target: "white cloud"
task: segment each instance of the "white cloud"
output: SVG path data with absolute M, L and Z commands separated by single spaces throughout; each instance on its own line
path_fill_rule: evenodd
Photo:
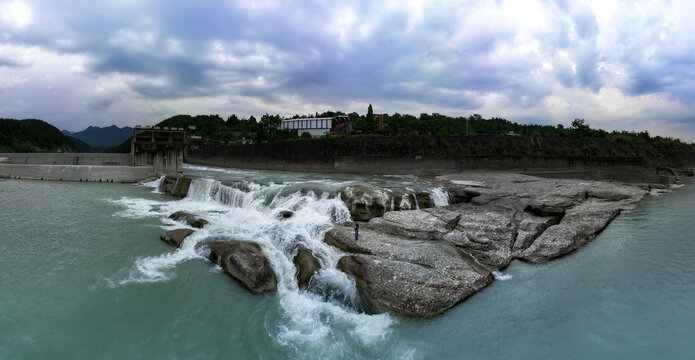
M 32 23 L 33 17 L 32 7 L 23 1 L 15 0 L 7 2 L 0 3 L 0 22 L 16 29 L 24 29 Z

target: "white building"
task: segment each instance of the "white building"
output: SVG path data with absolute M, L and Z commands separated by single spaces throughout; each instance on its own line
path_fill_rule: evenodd
M 310 118 L 290 119 L 282 120 L 280 128 L 285 129 L 296 130 L 300 136 L 303 132 L 309 132 L 313 136 L 323 136 L 330 133 L 334 118 L 330 118 Z

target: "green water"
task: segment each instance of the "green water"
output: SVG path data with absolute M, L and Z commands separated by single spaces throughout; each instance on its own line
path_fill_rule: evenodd
M 158 238 L 169 224 L 158 214 L 131 211 L 141 203 L 189 206 L 187 202 L 152 193 L 150 189 L 134 185 L 0 180 L 0 359 L 271 359 L 296 358 L 527 359 L 549 358 L 604 359 L 689 359 L 695 357 L 695 221 L 695 187 L 689 186 L 658 198 L 646 198 L 635 211 L 621 215 L 592 243 L 568 256 L 540 266 L 514 262 L 494 284 L 443 315 L 432 319 L 418 320 L 361 314 L 353 309 L 343 309 L 330 300 L 288 288 L 275 295 L 254 296 L 202 259 L 177 260 L 159 270 L 159 276 L 141 277 L 133 275 L 139 260 L 166 260 L 179 254 Z M 226 215 L 232 223 L 249 210 L 231 209 Z M 320 313 L 308 326 L 322 331 L 312 332 L 300 319 Z M 257 172 L 251 178 L 279 176 L 271 172 Z M 304 173 L 296 181 L 306 181 Z

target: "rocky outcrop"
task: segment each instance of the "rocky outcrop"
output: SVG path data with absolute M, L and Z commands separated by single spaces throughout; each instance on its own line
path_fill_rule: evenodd
M 169 214 L 169 219 L 185 223 L 190 226 L 196 228 L 201 228 L 209 223 L 208 221 L 195 215 L 182 211 L 178 211 L 170 215 Z
M 355 241 L 351 228 L 341 227 L 329 231 L 325 237 L 325 242 L 351 254 L 340 260 L 339 268 L 354 277 L 361 292 L 376 311 L 391 311 L 416 316 L 428 316 L 445 310 L 492 282 L 490 271 L 504 269 L 514 258 L 533 263 L 541 263 L 566 254 L 588 243 L 620 212 L 634 208 L 647 191 L 634 186 L 593 181 L 543 179 L 513 174 L 482 173 L 466 181 L 461 181 L 445 188 L 456 204 L 437 208 L 392 212 L 373 218 L 361 228 L 359 241 Z
M 360 221 L 367 221 L 373 218 L 379 217 L 390 211 L 394 211 L 411 210 L 429 208 L 433 207 L 434 203 L 430 193 L 421 191 L 417 191 L 407 188 L 383 188 L 372 186 L 350 186 L 342 189 L 341 193 L 341 197 L 350 211 L 353 220 Z
M 372 310 L 377 312 L 388 311 L 411 316 L 431 316 L 443 312 L 481 289 L 492 282 L 493 278 L 489 272 L 448 243 L 443 241 L 420 241 L 367 229 L 361 230 L 360 241 L 355 241 L 351 228 L 341 227 L 330 230 L 326 235 L 326 242 L 354 253 L 340 259 L 338 268 L 355 278 L 358 287 Z
M 192 234 L 195 231 L 190 229 L 184 228 L 168 231 L 161 235 L 161 240 L 164 241 L 170 245 L 177 247 L 179 247 L 185 238 Z
M 251 292 L 255 294 L 260 294 L 268 292 L 273 292 L 277 290 L 277 279 L 268 259 L 263 254 L 259 246 L 254 243 L 243 242 L 225 239 L 217 239 L 217 240 L 200 244 L 198 248 L 202 247 L 208 251 L 208 259 L 212 262 L 218 265 L 228 274 L 236 279 Z
M 350 186 L 342 189 L 341 194 L 341 198 L 346 204 L 350 212 L 352 218 L 357 221 L 365 221 L 375 217 L 381 216 L 386 212 L 391 210 L 391 200 L 393 196 L 392 190 L 388 189 L 369 186 Z
M 310 250 L 302 248 L 303 249 L 299 249 L 293 260 L 293 262 L 297 270 L 296 276 L 298 285 L 301 288 L 305 288 L 309 283 L 314 274 L 321 269 L 321 265 L 317 258 L 313 254 Z

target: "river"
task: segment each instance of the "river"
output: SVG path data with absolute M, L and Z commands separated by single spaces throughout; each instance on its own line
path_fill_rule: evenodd
M 380 177 L 222 169 L 186 165 L 185 172 L 204 178 L 194 182 L 188 197 L 181 200 L 157 193 L 157 184 L 140 185 L 8 180 L 0 183 L 0 359 L 287 359 L 420 359 L 541 358 L 614 359 L 692 358 L 695 353 L 695 241 L 695 187 L 687 186 L 661 196 L 645 198 L 636 210 L 620 215 L 589 245 L 567 256 L 542 265 L 513 262 L 492 285 L 442 315 L 429 319 L 407 319 L 384 314 L 365 314 L 360 310 L 353 281 L 334 267 L 342 253 L 322 242 L 323 235 L 334 223 L 349 221 L 349 212 L 336 196 L 342 186 L 363 183 L 404 186 L 432 192 L 434 200 L 442 206 L 441 190 L 407 177 Z M 272 264 L 278 278 L 278 293 L 256 297 L 195 251 L 195 243 L 211 237 L 227 237 L 258 243 Z M 178 250 L 158 240 L 163 231 L 179 227 L 166 216 L 181 209 L 203 216 L 211 223 L 188 238 Z M 304 291 L 296 286 L 292 257 L 300 247 L 311 248 L 324 268 Z M 278 212 L 290 209 L 295 215 L 280 221 Z

